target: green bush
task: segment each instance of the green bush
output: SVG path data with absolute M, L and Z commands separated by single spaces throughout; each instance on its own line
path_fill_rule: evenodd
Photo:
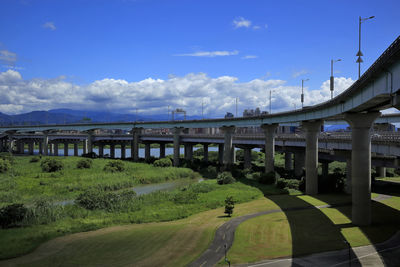
M 63 169 L 63 164 L 59 159 L 51 158 L 45 158 L 41 163 L 41 167 L 44 172 L 55 172 Z
M 31 157 L 30 161 L 28 161 L 32 163 L 39 162 L 40 161 L 40 157 L 36 156 L 35 157 Z
M 284 189 L 286 186 L 286 179 L 282 178 L 279 178 L 276 183 L 276 187 L 280 189 Z
M 8 152 L 1 152 L 0 155 L 0 159 L 7 160 L 11 163 L 9 164 L 13 164 L 14 162 L 14 158 L 12 154 Z
M 64 207 L 55 205 L 51 202 L 45 199 L 40 199 L 35 201 L 34 205 L 28 209 L 28 212 L 26 216 L 26 222 L 30 224 L 47 224 L 56 221 L 56 220 L 61 218 L 62 214 L 62 211 Z
M 88 169 L 92 167 L 93 163 L 94 162 L 90 159 L 83 159 L 78 161 L 76 166 L 78 169 L 82 169 L 86 168 Z
M 231 217 L 232 212 L 233 214 L 234 205 L 234 201 L 232 196 L 228 196 L 225 200 L 225 209 L 224 213 L 227 214 L 228 217 Z
M 125 170 L 125 168 L 124 163 L 120 160 L 116 160 L 114 161 L 110 161 L 105 165 L 103 169 L 104 171 L 113 172 L 121 172 Z
M 86 209 L 91 210 L 101 209 L 110 211 L 115 210 L 120 208 L 129 201 L 133 199 L 137 194 L 132 190 L 126 190 L 119 192 L 107 192 L 101 189 L 89 189 L 79 195 L 75 201 L 79 205 Z
M 273 184 L 277 181 L 276 180 L 280 178 L 278 173 L 274 172 L 271 172 L 267 173 L 261 173 L 258 181 L 262 184 Z
M 17 226 L 23 221 L 27 212 L 27 208 L 25 208 L 23 204 L 11 204 L 0 209 L 0 224 L 2 228 L 9 228 Z
M 153 164 L 153 166 L 158 167 L 172 167 L 172 160 L 171 162 L 170 158 L 160 158 L 162 159 L 155 160 Z
M 237 181 L 235 180 L 230 172 L 223 172 L 219 174 L 218 173 L 217 179 L 217 183 L 221 185 L 226 184 L 231 184 Z
M 299 186 L 301 181 L 296 179 L 289 179 L 279 178 L 276 184 L 277 188 L 282 189 L 286 188 L 292 189 L 299 190 Z
M 9 161 L 4 159 L 0 159 L 0 173 L 4 173 L 8 171 L 11 167 L 11 165 Z
M 191 190 L 186 190 L 176 193 L 173 197 L 173 201 L 178 204 L 182 204 L 193 203 L 198 199 L 198 194 L 194 192 Z
M 189 189 L 196 193 L 207 193 L 212 191 L 216 189 L 216 185 L 214 185 L 206 183 L 195 183 L 197 184 L 192 184 Z
M 206 167 L 208 168 L 201 169 L 200 173 L 206 178 L 211 179 L 216 179 L 218 174 L 218 172 L 217 167 L 213 166 L 209 165 L 211 166 Z

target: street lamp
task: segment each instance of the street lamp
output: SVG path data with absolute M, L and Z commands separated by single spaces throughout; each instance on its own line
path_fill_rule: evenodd
M 271 114 L 272 112 L 272 92 L 276 92 L 274 90 L 270 90 L 269 105 L 271 106 L 269 107 L 270 111 L 269 113 Z
M 360 78 L 360 66 L 363 61 L 361 57 L 363 56 L 363 53 L 361 51 L 361 26 L 362 22 L 366 21 L 367 20 L 375 18 L 375 16 L 373 16 L 366 18 L 361 18 L 361 15 L 359 18 L 359 49 L 356 55 L 358 57 L 356 62 L 359 64 L 358 69 L 358 78 Z
M 336 61 L 337 62 L 341 61 L 341 59 L 336 59 L 338 60 L 331 60 L 331 72 L 330 83 L 331 99 L 333 98 L 334 86 L 334 82 L 333 69 L 333 65 Z
M 310 80 L 308 79 L 302 79 L 302 92 L 301 97 L 302 109 L 304 106 L 304 82 Z

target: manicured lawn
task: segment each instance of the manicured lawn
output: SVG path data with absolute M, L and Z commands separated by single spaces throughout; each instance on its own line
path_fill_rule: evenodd
M 380 178 L 376 178 L 376 180 L 384 181 L 388 181 L 398 183 L 400 183 L 400 177 L 398 176 L 396 177 L 388 177 Z

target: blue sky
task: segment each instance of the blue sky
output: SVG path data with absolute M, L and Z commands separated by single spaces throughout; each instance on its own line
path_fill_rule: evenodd
M 254 0 L 248 1 L 136 0 L 98 0 L 66 1 L 0 0 L 0 79 L 0 90 L 14 91 L 15 97 L 4 97 L 0 106 L 0 112 L 16 113 L 39 109 L 66 107 L 96 109 L 99 103 L 112 111 L 129 112 L 138 107 L 143 113 L 162 113 L 166 106 L 187 108 L 193 114 L 198 113 L 202 101 L 207 104 L 207 113 L 222 115 L 227 111 L 232 111 L 232 97 L 239 97 L 240 109 L 260 107 L 268 110 L 269 89 L 274 91 L 273 107 L 278 111 L 286 110 L 300 105 L 296 97 L 302 79 L 310 78 L 306 85 L 310 93 L 308 105 L 326 100 L 326 83 L 330 75 L 330 60 L 340 58 L 344 61 L 335 64 L 335 75 L 338 79 L 338 92 L 342 91 L 357 79 L 356 53 L 358 48 L 358 17 L 377 17 L 362 24 L 362 51 L 365 55 L 362 70 L 366 70 L 400 34 L 399 1 L 268 1 Z M 21 102 L 16 96 L 26 94 L 30 101 Z M 293 98 L 278 98 L 286 94 L 293 94 Z M 61 99 L 63 93 L 69 95 L 70 100 Z M 45 97 L 41 90 L 54 92 Z M 88 101 L 79 100 L 79 93 Z M 129 100 L 131 104 L 121 103 Z

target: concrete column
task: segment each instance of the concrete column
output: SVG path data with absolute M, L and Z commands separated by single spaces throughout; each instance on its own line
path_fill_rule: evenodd
M 16 142 L 17 152 L 19 154 L 23 154 L 24 152 L 23 145 L 24 147 L 24 142 L 22 141 L 18 141 Z
M 159 155 L 160 153 L 160 158 L 165 158 L 165 143 L 161 143 L 159 144 L 160 148 Z
M 386 167 L 378 167 L 377 165 L 376 169 L 377 177 L 381 177 L 382 178 L 386 177 Z
M 39 141 L 38 145 L 39 143 L 39 155 L 43 155 L 43 142 L 41 141 Z
M 126 145 L 125 144 L 121 144 L 121 159 L 125 159 L 126 157 Z
M 218 147 L 218 156 L 219 164 L 223 165 L 221 164 L 223 164 L 224 152 L 224 144 L 219 144 Z
M 382 113 L 378 112 L 372 112 L 368 113 L 361 113 L 345 114 L 345 120 L 349 122 L 352 130 L 352 207 L 352 223 L 358 225 L 370 225 L 371 221 L 371 151 L 370 130 L 374 120 Z
M 104 144 L 100 143 L 99 144 L 99 157 L 104 157 Z
M 322 176 L 324 180 L 328 178 L 329 172 L 329 163 L 328 161 L 324 161 L 323 163 L 322 161 Z
M 293 170 L 293 162 L 292 157 L 293 153 L 291 152 L 285 152 L 285 170 L 289 171 L 292 170 Z
M 132 132 L 131 152 L 131 157 L 135 162 L 139 161 L 139 141 L 142 128 L 133 128 L 131 132 Z
M 278 126 L 278 124 L 265 124 L 261 125 L 262 130 L 263 129 L 265 137 L 265 171 L 266 173 L 273 172 L 274 170 L 274 164 L 275 144 L 275 131 Z
M 224 126 L 219 129 L 224 133 L 224 137 L 223 158 L 223 166 L 224 164 L 225 168 L 229 168 L 231 166 L 233 162 L 232 151 L 233 146 L 232 143 L 232 136 L 234 132 L 235 128 L 234 126 Z
M 351 194 L 352 192 L 352 181 L 351 177 L 352 171 L 352 162 L 351 157 L 350 157 L 346 159 L 346 184 L 345 191 L 347 194 Z
M 174 128 L 173 131 L 173 140 L 174 150 L 173 163 L 175 167 L 177 167 L 179 166 L 180 148 L 180 135 L 183 128 Z
M 235 147 L 236 146 L 232 145 L 232 150 L 231 154 L 232 158 L 232 163 L 236 163 L 236 152 Z
M 87 143 L 88 153 L 92 153 L 93 151 L 93 139 L 94 141 L 93 131 L 89 131 L 88 134 Z
M 11 153 L 13 152 L 14 140 L 12 135 L 8 135 L 8 144 L 9 152 Z
M 251 153 L 252 149 L 250 148 L 244 148 L 244 168 L 247 169 L 251 168 Z
M 88 141 L 89 140 L 85 139 L 83 141 L 83 154 L 87 154 L 88 152 Z
M 305 157 L 306 179 L 306 194 L 310 195 L 314 194 L 318 194 L 318 133 L 320 132 L 322 121 L 315 121 L 313 122 L 302 122 L 302 128 L 304 129 L 306 137 L 306 152 Z
M 43 153 L 46 157 L 49 153 L 49 149 L 48 136 L 47 132 L 44 132 L 43 135 L 43 147 L 44 153 Z
M 145 143 L 145 160 L 148 161 L 150 160 L 151 153 L 150 155 L 151 149 L 151 144 L 149 143 Z
M 203 161 L 208 162 L 208 144 L 203 144 L 203 150 L 204 152 L 203 157 Z
M 34 143 L 33 142 L 29 142 L 28 145 L 28 153 L 29 155 L 33 155 L 33 145 Z
M 191 144 L 185 144 L 184 148 L 185 150 L 185 159 L 188 160 L 193 160 L 193 145 Z
M 74 156 L 79 156 L 78 143 L 74 143 Z
M 110 156 L 111 158 L 115 158 L 115 145 L 116 144 L 112 143 L 110 145 Z
M 303 175 L 303 169 L 305 166 L 305 153 L 303 152 L 297 151 L 299 152 L 295 152 L 295 156 L 294 166 L 295 176 L 297 177 L 301 177 L 299 176 Z
M 68 143 L 64 143 L 64 156 L 68 156 L 68 148 L 69 144 Z
M 54 156 L 58 156 L 58 142 L 55 142 L 54 145 Z

